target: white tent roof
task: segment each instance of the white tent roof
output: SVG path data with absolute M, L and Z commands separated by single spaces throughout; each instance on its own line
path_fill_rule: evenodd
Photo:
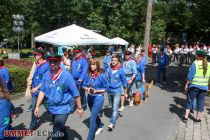
M 92 31 L 81 27 L 74 24 L 72 24 L 72 25 L 55 30 L 44 34 L 37 37 L 35 37 L 35 41 L 38 42 L 42 42 L 51 44 L 56 45 L 68 46 L 79 45 L 109 45 L 111 44 L 111 40 L 110 39 Z
M 119 37 L 117 37 L 112 39 L 111 40 L 113 45 L 125 45 L 129 44 L 127 41 Z

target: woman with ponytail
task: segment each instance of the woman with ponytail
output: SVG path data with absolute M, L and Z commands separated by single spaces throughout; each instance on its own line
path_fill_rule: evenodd
M 206 53 L 204 51 L 200 50 L 199 50 L 197 51 L 196 52 L 196 59 L 189 69 L 189 71 L 185 88 L 187 95 L 187 102 L 185 114 L 182 118 L 182 119 L 185 123 L 188 119 L 188 116 L 190 112 L 191 109 L 193 109 L 193 102 L 196 98 L 197 104 L 196 103 L 197 109 L 197 114 L 195 119 L 194 120 L 196 123 L 201 122 L 201 117 L 202 113 L 204 110 L 204 106 L 205 98 L 206 94 L 209 89 L 208 88 L 210 84 L 209 80 L 210 76 L 210 65 L 207 61 L 205 57 L 206 57 Z

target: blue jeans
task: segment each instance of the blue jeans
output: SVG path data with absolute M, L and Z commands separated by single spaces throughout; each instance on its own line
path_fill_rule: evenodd
M 34 114 L 34 111 L 36 107 L 37 98 L 39 97 L 36 96 L 32 96 L 32 110 L 31 114 L 32 112 L 31 117 L 30 128 L 35 128 L 37 125 L 37 118 Z
M 194 87 L 193 87 L 189 89 L 189 93 L 187 95 L 187 102 L 186 109 L 193 109 L 193 102 L 196 97 L 197 105 L 197 111 L 201 112 L 204 111 L 204 107 L 205 97 L 207 92 L 208 91 L 204 90 Z
M 166 68 L 158 68 L 157 81 L 158 82 L 160 82 L 160 77 L 162 72 L 162 74 L 164 83 L 166 80 Z
M 89 127 L 89 131 L 88 135 L 87 140 L 93 140 L 95 136 L 96 128 L 96 127 L 101 128 L 103 127 L 103 123 L 102 123 L 100 118 L 99 115 L 99 114 L 102 109 L 104 101 L 104 97 L 103 96 L 103 100 L 94 100 L 94 97 L 90 95 L 88 95 L 88 105 L 91 112 L 90 122 Z
M 118 117 L 119 111 L 119 107 L 120 101 L 121 93 L 109 93 L 110 99 L 111 97 L 112 111 L 112 117 L 111 115 L 110 123 L 115 124 L 116 124 L 116 121 Z
M 54 125 L 53 126 L 53 134 L 57 134 L 61 132 L 65 133 L 64 134 L 64 137 L 66 135 L 65 126 L 66 121 L 68 117 L 68 114 L 56 114 L 58 115 L 53 114 L 52 116 L 52 120 Z M 59 140 L 63 137 L 52 137 L 52 140 Z

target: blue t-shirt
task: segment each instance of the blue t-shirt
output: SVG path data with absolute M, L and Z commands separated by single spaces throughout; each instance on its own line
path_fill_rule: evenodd
M 146 73 L 145 72 L 144 62 L 141 61 L 136 64 L 137 66 L 137 72 L 136 76 L 135 81 L 142 81 L 142 74 Z
M 9 93 L 10 92 L 13 90 L 13 86 L 10 76 L 10 74 L 7 68 L 6 67 L 2 67 L 1 69 L 0 67 L 0 78 L 5 86 L 5 87 Z
M 71 105 L 72 98 L 79 96 L 80 96 L 74 80 L 72 76 L 67 70 L 63 69 L 63 70 L 57 80 L 54 81 L 51 77 L 50 75 L 50 71 L 47 71 L 44 75 L 42 81 L 41 91 L 43 91 L 47 99 L 47 103 L 48 109 L 51 114 L 69 114 L 72 110 L 73 109 Z
M 125 87 L 123 88 L 127 87 L 127 85 L 126 76 L 123 68 L 121 68 L 117 70 L 108 69 L 110 70 L 107 72 L 108 76 L 109 87 L 109 91 L 107 92 L 114 93 L 122 93 L 122 87 Z
M 123 63 L 123 67 L 126 75 L 126 79 L 127 81 L 131 79 L 132 75 L 133 74 L 137 74 L 137 69 L 136 62 L 133 60 L 129 60 L 131 61 L 126 61 Z
M 32 88 L 37 87 L 42 81 L 43 76 L 45 73 L 46 72 L 50 70 L 50 66 L 48 62 L 46 62 L 42 64 L 38 66 L 37 65 L 32 79 Z M 34 94 L 31 95 L 34 96 L 38 96 L 38 94 L 40 91 L 41 90 L 37 90 Z
M 158 64 L 158 68 L 164 69 L 164 67 L 165 69 L 168 64 L 169 66 L 169 59 L 167 55 L 165 54 L 161 55 L 160 53 L 157 58 Z
M 103 70 L 106 71 L 107 71 L 109 64 L 111 61 L 112 56 L 110 55 L 105 55 L 103 61 Z
M 77 86 L 79 86 L 83 83 L 78 82 L 78 80 L 82 80 L 83 81 L 86 74 L 88 70 L 88 63 L 86 59 L 82 58 L 81 58 L 78 60 L 74 59 L 72 62 L 72 68 L 71 73 L 75 81 Z
M 83 84 L 83 87 L 91 87 L 97 90 L 103 90 L 107 91 L 109 87 L 108 82 L 107 82 L 105 74 L 101 74 L 96 78 L 93 77 L 87 74 L 85 77 Z M 97 100 L 100 101 L 104 100 L 104 97 L 102 96 L 100 96 L 104 93 L 99 93 L 95 94 L 91 94 L 88 96 L 94 96 L 94 97 L 90 99 L 94 99 L 95 102 Z
M 1 98 L 0 99 L 0 139 L 4 139 L 4 130 L 9 130 L 11 129 L 11 125 L 10 125 L 12 121 L 11 116 L 12 111 L 13 113 L 12 106 L 13 106 L 11 102 L 8 100 Z

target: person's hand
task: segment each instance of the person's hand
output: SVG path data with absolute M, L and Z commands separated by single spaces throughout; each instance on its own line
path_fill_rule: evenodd
M 39 117 L 39 107 L 36 107 L 34 111 L 34 115 L 37 117 Z
M 128 98 L 128 94 L 126 93 L 124 93 L 124 97 L 127 98 Z
M 33 94 L 39 89 L 36 87 L 32 89 L 31 92 Z
M 83 108 L 77 108 L 77 112 L 80 118 L 81 116 L 82 118 L 83 112 Z
M 189 89 L 188 87 L 189 86 L 185 86 L 185 90 L 187 94 Z
M 133 83 L 132 82 L 134 81 L 130 80 L 128 82 L 129 85 Z
M 93 94 L 97 93 L 97 92 L 94 88 L 90 88 L 90 93 Z
M 144 78 L 142 81 L 144 84 L 146 82 Z

